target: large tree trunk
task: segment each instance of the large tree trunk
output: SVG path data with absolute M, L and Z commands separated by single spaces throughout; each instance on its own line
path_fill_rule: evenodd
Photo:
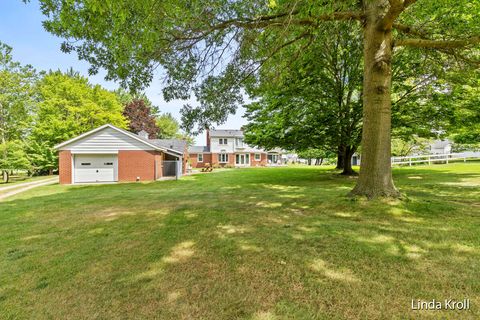
M 391 98 L 390 94 L 391 86 L 392 33 L 391 28 L 383 28 L 384 22 L 380 22 L 385 10 L 385 1 L 368 1 L 366 10 L 367 14 L 364 29 L 364 77 L 363 100 L 363 120 L 361 165 L 359 178 L 355 187 L 350 194 L 354 195 L 367 196 L 368 198 L 383 197 L 396 197 L 400 195 L 393 182 L 391 168 Z
M 353 170 L 352 165 L 352 157 L 355 151 L 355 149 L 350 146 L 347 146 L 345 149 L 344 161 L 343 166 L 343 170 L 341 174 L 342 175 L 357 175 L 357 173 Z
M 337 153 L 337 160 L 336 169 L 343 169 L 344 165 L 344 149 L 343 147 L 339 147 Z

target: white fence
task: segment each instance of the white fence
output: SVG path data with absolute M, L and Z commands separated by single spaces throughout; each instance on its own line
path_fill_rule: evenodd
M 427 164 L 440 163 L 449 163 L 449 161 L 462 161 L 466 162 L 468 158 L 469 159 L 480 159 L 480 152 L 466 152 L 462 153 L 439 154 L 423 155 L 408 156 L 398 157 L 391 157 L 391 165 L 410 165 L 423 163 Z

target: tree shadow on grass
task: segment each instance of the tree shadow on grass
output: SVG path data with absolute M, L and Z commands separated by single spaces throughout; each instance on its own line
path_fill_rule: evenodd
M 447 184 L 477 178 L 477 174 L 417 170 L 399 174 L 398 185 L 413 194 L 410 201 L 352 201 L 342 196 L 353 181 L 312 169 L 235 170 L 215 175 L 203 175 L 192 181 L 170 181 L 147 184 L 128 184 L 68 187 L 52 186 L 56 194 L 38 194 L 27 199 L 14 199 L 0 204 L 0 248 L 16 259 L 0 256 L 0 266 L 7 271 L 7 287 L 11 288 L 25 279 L 34 279 L 23 288 L 1 292 L 4 301 L 20 300 L 30 287 L 38 287 L 33 308 L 40 308 L 42 303 L 58 315 L 98 313 L 110 318 L 134 314 L 146 317 L 164 316 L 168 318 L 257 318 L 265 316 L 288 316 L 356 318 L 358 309 L 367 318 L 381 318 L 386 315 L 401 317 L 408 313 L 409 298 L 434 297 L 444 294 L 474 297 L 480 244 L 478 237 L 479 216 L 468 212 L 464 204 L 446 201 L 466 188 Z M 65 297 L 72 297 L 67 306 L 54 308 Z M 110 306 L 113 302 L 116 308 L 97 309 L 98 305 Z M 421 173 L 424 179 L 409 179 Z

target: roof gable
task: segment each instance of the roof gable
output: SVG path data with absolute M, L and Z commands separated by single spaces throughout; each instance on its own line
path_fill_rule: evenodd
M 61 150 L 70 150 L 82 152 L 95 151 L 101 152 L 102 151 L 129 150 L 159 150 L 176 155 L 182 154 L 182 152 L 158 145 L 147 139 L 141 137 L 128 131 L 121 129 L 109 124 L 106 124 L 55 146 L 56 149 Z

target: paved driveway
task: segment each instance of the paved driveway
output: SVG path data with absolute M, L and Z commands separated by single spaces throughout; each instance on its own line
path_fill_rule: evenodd
M 0 200 L 2 200 L 6 198 L 37 187 L 51 184 L 58 183 L 58 177 L 52 177 L 54 178 L 45 179 L 37 181 L 30 182 L 12 185 L 10 186 L 0 187 Z M 7 191 L 7 190 L 11 190 L 12 191 Z

